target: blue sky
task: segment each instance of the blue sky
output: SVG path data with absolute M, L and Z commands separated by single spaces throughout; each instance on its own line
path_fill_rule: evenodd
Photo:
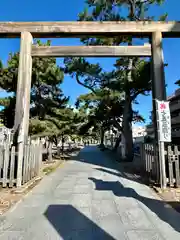
M 67 1 L 61 0 L 40 0 L 36 1 L 28 0 L 1 0 L 1 8 L 0 21 L 76 21 L 78 13 L 82 11 L 85 5 L 83 0 L 71 0 Z M 166 77 L 166 82 L 168 86 L 167 91 L 167 95 L 171 95 L 177 87 L 174 83 L 176 80 L 180 78 L 180 39 L 165 39 L 163 42 L 164 54 L 165 62 L 169 64 L 165 71 Z M 180 0 L 166 0 L 164 5 L 160 7 L 154 7 L 150 10 L 150 14 L 157 16 L 161 15 L 165 12 L 168 12 L 168 20 L 178 20 L 180 5 Z M 66 76 L 63 85 L 63 90 L 66 95 L 71 97 L 71 103 L 73 104 L 75 101 L 77 96 L 80 94 L 86 93 L 86 89 L 80 86 L 73 80 L 70 77 Z M 0 39 L 0 58 L 5 64 L 8 57 L 8 52 L 15 52 L 19 50 L 19 39 Z M 140 96 L 138 99 L 140 104 L 134 107 L 139 110 L 142 115 L 148 120 L 150 109 L 151 111 L 152 103 L 151 96 L 147 97 Z M 105 70 L 111 70 L 114 60 L 115 59 L 107 58 L 101 59 L 95 58 L 90 60 L 93 62 L 98 62 L 102 65 Z M 78 45 L 80 44 L 78 39 L 53 39 L 53 45 Z M 6 96 L 6 92 L 0 92 L 0 97 Z M 61 64 L 63 59 L 58 59 L 58 63 Z

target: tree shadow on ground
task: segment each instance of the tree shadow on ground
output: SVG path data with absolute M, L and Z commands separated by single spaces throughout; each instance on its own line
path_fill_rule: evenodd
M 130 172 L 123 170 L 122 172 L 122 170 L 119 172 L 115 172 L 108 169 L 100 168 L 95 168 L 95 169 L 103 172 L 106 173 L 117 176 L 117 177 L 121 177 L 125 178 L 129 180 L 132 180 L 139 183 L 142 183 L 141 179 L 137 177 L 136 179 L 135 177 L 132 173 L 128 173 Z
M 125 187 L 119 182 L 118 181 L 114 182 L 105 181 L 94 178 L 88 178 L 95 183 L 95 189 L 101 191 L 101 190 L 106 191 L 112 191 L 116 196 L 120 197 L 133 198 L 144 204 L 146 206 L 153 212 L 162 220 L 167 223 L 178 232 L 180 232 L 180 223 L 179 225 L 180 219 L 180 215 L 168 205 L 164 202 L 160 200 L 155 199 L 151 199 L 140 195 L 132 188 L 129 188 Z
M 86 163 L 95 165 L 108 168 L 115 169 L 117 170 L 117 162 L 113 161 L 108 161 L 110 160 L 109 155 L 108 157 L 106 153 L 100 151 L 99 148 L 96 152 L 97 147 L 91 146 L 86 147 L 82 149 L 78 155 L 73 159 L 81 162 L 85 162 Z M 93 157 L 96 155 L 96 158 Z
M 132 165 L 132 163 L 128 163 L 126 164 L 115 161 L 115 158 L 113 158 L 114 154 L 113 155 L 103 152 L 102 152 L 99 150 L 95 152 L 95 149 L 97 149 L 97 147 L 91 146 L 89 147 L 85 147 L 77 156 L 73 157 L 73 160 L 80 162 L 84 162 L 88 164 L 92 164 L 97 167 L 99 167 L 97 169 L 113 175 L 125 177 L 127 179 L 135 181 L 139 183 L 141 182 L 142 184 L 142 179 L 140 175 L 139 175 L 135 177 L 132 171 L 127 167 L 126 166 Z M 146 180 L 146 178 L 143 178 L 143 182 L 144 184 L 148 184 L 148 175 Z M 96 158 L 95 156 L 96 154 Z
M 56 152 L 53 156 L 54 159 L 62 159 L 67 161 L 73 159 L 71 158 L 75 158 L 77 157 L 76 152 L 78 152 L 83 148 L 77 147 L 72 147 L 71 149 L 67 148 L 68 149 L 64 149 L 63 154 L 61 150 L 60 155 L 57 155 L 57 150 Z M 71 155 L 75 153 L 75 156 Z
M 93 222 L 86 216 L 71 205 L 50 205 L 47 209 L 44 215 L 49 221 L 58 233 L 62 239 L 67 240 L 73 239 L 74 240 L 106 240 L 116 240 L 112 236 L 105 231 Z

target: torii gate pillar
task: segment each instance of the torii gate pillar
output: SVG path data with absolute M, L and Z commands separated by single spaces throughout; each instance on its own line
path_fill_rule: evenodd
M 153 72 L 152 81 L 152 88 L 153 108 L 153 112 L 154 116 L 153 118 L 156 141 L 157 143 L 158 141 L 159 151 L 159 158 L 160 172 L 160 176 L 161 188 L 166 188 L 167 183 L 166 182 L 166 167 L 165 162 L 164 147 L 164 143 L 159 141 L 158 134 L 158 121 L 156 111 L 157 111 L 155 99 L 162 101 L 162 100 L 166 100 L 166 87 L 165 82 L 164 63 L 164 59 L 162 47 L 162 33 L 160 32 L 153 32 L 152 35 L 152 39 L 151 43 L 152 49 L 152 68 Z

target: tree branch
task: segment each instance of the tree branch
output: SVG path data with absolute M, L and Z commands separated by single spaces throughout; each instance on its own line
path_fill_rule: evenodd
M 131 98 L 131 101 L 134 101 L 139 94 L 144 94 L 144 92 L 148 91 L 144 89 L 143 89 L 139 91 L 138 91 L 135 93 L 134 94 Z
M 120 122 L 116 122 L 118 121 L 114 119 L 113 122 L 114 126 L 118 129 L 119 132 L 122 131 L 122 126 L 118 123 Z
M 76 79 L 77 83 L 92 91 L 95 95 L 96 93 L 96 91 L 91 87 L 85 84 L 80 81 L 78 76 L 76 73 Z
M 136 20 L 140 20 L 141 19 L 137 17 L 136 14 L 136 1 L 134 0 L 128 0 L 130 7 L 130 15 L 132 19 Z

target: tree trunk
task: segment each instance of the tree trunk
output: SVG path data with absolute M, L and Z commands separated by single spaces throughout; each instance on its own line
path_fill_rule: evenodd
M 61 151 L 60 146 L 57 146 L 57 156 L 60 156 Z
M 52 159 L 52 143 L 53 142 L 49 141 L 48 150 L 47 148 L 48 161 L 50 161 L 51 163 Z
M 64 135 L 62 135 L 62 154 L 64 154 Z
M 121 141 L 121 134 L 116 140 L 116 141 L 113 151 L 117 151 L 118 148 Z
M 53 141 L 55 144 L 57 148 L 58 142 L 58 138 L 55 136 L 53 136 Z
M 123 116 L 123 121 L 122 125 L 123 129 L 123 134 L 125 141 L 125 160 L 130 162 L 133 161 L 133 145 L 132 126 L 132 121 L 133 117 L 132 115 L 133 113 L 132 108 L 132 104 L 130 91 L 129 82 L 132 82 L 132 73 L 133 59 L 129 59 L 128 71 L 127 78 L 125 93 L 125 102 Z
M 104 147 L 104 135 L 105 133 L 103 128 L 101 128 L 101 132 L 100 141 L 100 147 Z
M 128 96 L 126 96 L 125 105 L 125 107 L 123 117 L 123 134 L 125 141 L 125 160 L 130 162 L 133 161 L 133 144 L 132 129 L 132 125 L 131 118 L 132 110 L 131 101 L 130 101 Z
M 120 134 L 121 132 L 120 136 L 116 139 L 115 147 L 114 145 L 113 151 L 117 151 L 118 148 L 121 141 L 122 129 L 122 127 L 119 122 L 115 119 L 114 119 L 113 123 L 114 125 L 117 129 Z

